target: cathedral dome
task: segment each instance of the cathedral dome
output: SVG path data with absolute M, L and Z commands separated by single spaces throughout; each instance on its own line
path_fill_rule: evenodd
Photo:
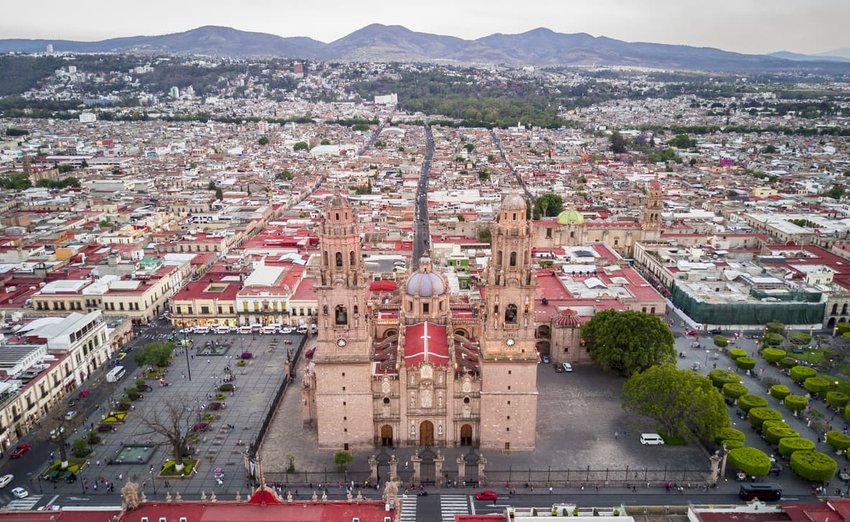
M 579 225 L 584 224 L 584 219 L 583 215 L 574 209 L 570 209 L 561 212 L 557 217 L 558 224 L 563 225 Z
M 504 212 L 504 210 L 518 210 L 524 212 L 526 211 L 526 201 L 518 192 L 512 192 L 506 196 L 502 202 L 501 208 Z
M 332 209 L 345 209 L 350 208 L 348 198 L 339 193 L 335 193 L 328 201 L 327 208 Z
M 431 271 L 431 263 L 430 258 L 424 257 L 420 261 L 420 270 L 407 281 L 406 288 L 407 295 L 422 297 L 433 297 L 445 294 L 445 286 L 441 277 Z

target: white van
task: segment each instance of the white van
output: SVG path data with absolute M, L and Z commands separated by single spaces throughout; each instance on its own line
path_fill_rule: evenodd
M 307 329 L 306 325 L 299 325 L 296 329 L 296 333 L 301 334 L 305 334 L 307 333 Z
M 193 327 L 193 333 L 198 334 L 205 334 L 209 333 L 209 327 L 205 326 L 197 326 Z
M 640 440 L 641 444 L 646 445 L 664 445 L 664 440 L 659 434 L 655 433 L 642 433 L 640 436 Z
M 241 334 L 249 334 L 253 331 L 251 325 L 243 325 L 238 327 L 238 333 Z
M 215 327 L 215 333 L 220 334 L 226 334 L 230 332 L 230 327 L 226 325 L 220 325 Z
M 279 329 L 277 325 L 267 325 L 262 327 L 261 332 L 263 334 L 273 334 L 277 333 Z

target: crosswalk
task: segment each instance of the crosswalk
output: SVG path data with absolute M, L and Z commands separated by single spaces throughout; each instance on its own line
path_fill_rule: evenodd
M 35 506 L 41 499 L 43 495 L 30 495 L 29 497 L 22 499 L 15 499 L 9 502 L 5 507 L 5 509 L 17 511 L 27 511 L 32 510 Z
M 417 518 L 416 516 L 417 512 L 417 496 L 414 494 L 402 498 L 400 520 L 402 522 L 416 522 Z
M 467 496 L 463 495 L 440 495 L 441 518 L 443 522 L 453 522 L 456 514 L 469 514 L 469 509 Z

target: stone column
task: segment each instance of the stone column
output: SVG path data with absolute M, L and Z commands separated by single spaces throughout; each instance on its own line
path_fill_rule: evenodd
M 435 460 L 435 481 L 438 486 L 443 486 L 445 481 L 443 475 L 443 466 L 445 459 L 441 454 L 440 450 L 438 448 Z
M 457 459 L 458 468 L 457 475 L 457 484 L 463 484 L 465 480 L 465 474 L 466 466 L 465 457 L 461 454 Z
M 482 454 L 479 458 L 478 469 L 478 475 L 477 479 L 480 485 L 486 484 L 485 468 L 487 460 Z
M 367 461 L 369 465 L 370 469 L 370 476 L 369 480 L 370 484 L 377 484 L 377 476 L 378 472 L 377 465 L 377 460 L 375 455 L 371 455 Z
M 423 460 L 419 456 L 417 451 L 411 459 L 410 459 L 413 465 L 413 476 L 411 480 L 411 484 L 415 486 L 421 484 L 421 460 Z
M 393 454 L 390 459 L 389 464 L 390 470 L 390 474 L 389 481 L 397 481 L 399 480 L 397 472 L 398 462 L 397 457 Z

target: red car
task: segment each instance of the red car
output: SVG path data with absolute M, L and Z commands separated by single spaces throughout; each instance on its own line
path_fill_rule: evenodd
M 688 336 L 697 336 L 698 334 L 697 330 L 691 329 L 692 330 L 688 330 L 687 333 Z
M 16 459 L 22 457 L 25 453 L 31 449 L 31 445 L 26 443 L 18 444 L 15 448 L 14 452 L 10 454 L 10 459 Z
M 477 492 L 475 495 L 476 500 L 485 501 L 496 501 L 498 497 L 497 493 L 491 490 L 484 490 L 486 491 Z

